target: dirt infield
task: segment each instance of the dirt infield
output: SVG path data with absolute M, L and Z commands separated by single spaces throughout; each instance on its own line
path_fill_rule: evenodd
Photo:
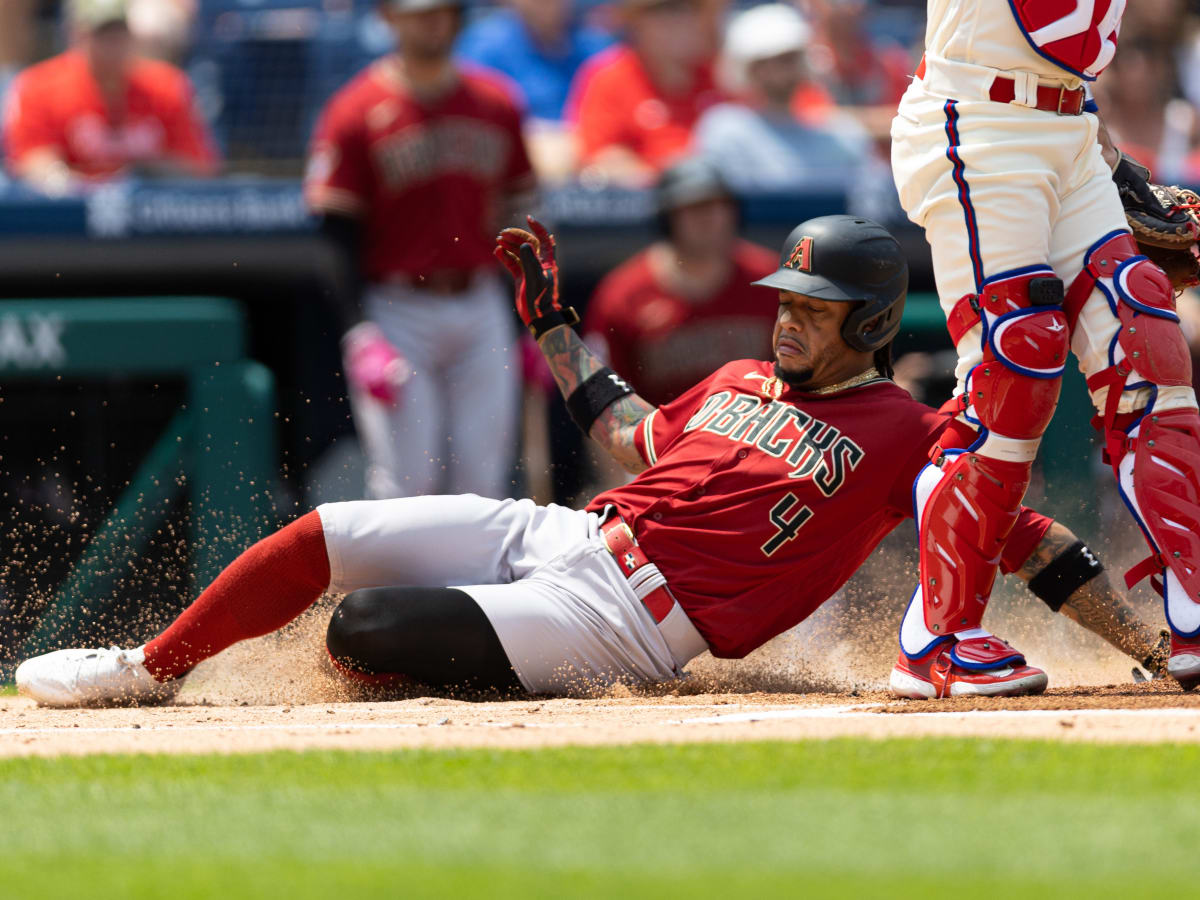
M 1050 670 L 1052 689 L 1040 698 L 896 702 L 882 690 L 896 651 L 892 629 L 872 630 L 870 641 L 845 626 L 846 609 L 825 611 L 741 661 L 718 660 L 705 655 L 691 663 L 686 680 L 650 688 L 597 690 L 578 684 L 569 698 L 510 700 L 424 696 L 418 691 L 369 696 L 352 688 L 329 666 L 321 640 L 330 609 L 325 603 L 279 634 L 238 645 L 200 666 L 187 680 L 175 706 L 143 709 L 45 710 L 21 698 L 0 698 L 0 757 L 100 753 L 228 753 L 317 748 L 361 749 L 478 747 L 519 748 L 591 744 L 861 737 L 960 736 L 1118 742 L 1200 741 L 1200 693 L 1185 696 L 1172 682 L 1132 683 L 1130 660 L 1065 621 L 1027 604 L 1010 624 L 1033 662 Z
M 221 753 L 314 748 L 363 749 L 477 747 L 529 748 L 561 745 L 822 738 L 840 736 L 873 737 L 958 736 L 1116 742 L 1200 741 L 1200 696 L 1186 696 L 1164 685 L 1123 687 L 1055 690 L 1043 697 L 1006 700 L 896 703 L 878 692 L 811 694 L 757 693 L 679 695 L 475 702 L 426 697 L 405 700 L 253 706 L 209 706 L 199 697 L 182 696 L 179 706 L 141 709 L 45 710 L 17 697 L 0 700 L 0 756 L 108 753 Z

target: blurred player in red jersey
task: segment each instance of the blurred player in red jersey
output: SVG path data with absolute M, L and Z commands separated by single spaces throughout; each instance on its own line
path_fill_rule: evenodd
M 657 185 L 656 205 L 663 238 L 618 267 L 601 281 L 588 307 L 584 330 L 586 342 L 623 377 L 637 384 L 640 395 L 655 406 L 670 401 L 730 359 L 765 356 L 768 351 L 776 313 L 751 283 L 776 269 L 776 253 L 738 239 L 739 211 L 736 198 L 716 168 L 705 160 L 689 158 L 666 171 Z
M 349 593 L 332 617 L 326 643 L 336 666 L 351 678 L 561 693 L 586 685 L 671 680 L 701 651 L 737 659 L 805 618 L 838 589 L 890 530 L 911 513 L 911 486 L 948 418 L 918 403 L 889 380 L 891 342 L 900 326 L 908 273 L 899 245 L 880 226 L 845 215 L 804 222 L 788 239 L 778 270 L 759 283 L 779 291 L 773 363 L 753 358 L 730 362 L 670 403 L 653 407 L 595 357 L 569 327 L 575 316 L 559 304 L 553 238 L 531 218 L 532 233 L 508 228 L 496 248 L 517 281 L 517 309 L 547 358 L 577 424 L 637 477 L 579 510 L 471 495 L 325 504 L 245 552 L 163 633 L 139 649 L 61 650 L 22 663 L 15 676 L 20 692 L 50 706 L 170 698 L 189 669 L 233 643 L 283 626 L 326 591 Z M 1112 592 L 1095 557 L 1063 527 L 1025 509 L 1003 555 L 1006 570 L 1025 569 L 1038 596 L 1124 647 L 1164 665 L 1165 651 Z M 1017 694 L 1044 687 L 1045 675 L 1007 653 L 1008 674 L 961 675 L 929 686 L 945 694 Z M 1001 655 L 1007 645 L 977 646 L 964 641 L 963 653 Z
M 49 193 L 64 193 L 81 184 L 124 174 L 161 175 L 212 175 L 217 169 L 217 156 L 210 136 L 193 103 L 191 86 L 184 74 L 168 64 L 138 57 L 126 20 L 127 0 L 75 0 L 68 7 L 74 42 L 72 49 L 24 71 L 14 82 L 6 106 L 4 142 L 10 172 Z
M 458 68 L 450 57 L 463 14 L 458 0 L 387 0 L 379 7 L 396 34 L 400 50 L 371 65 L 331 99 L 316 128 L 305 184 L 307 203 L 322 219 L 324 232 L 342 249 L 353 277 L 345 317 L 344 359 L 355 423 L 368 460 L 367 494 L 376 499 L 448 491 L 502 497 L 512 492 L 508 477 L 516 426 L 519 383 L 514 357 L 511 313 L 491 255 L 493 234 L 517 204 L 528 204 L 535 185 L 521 130 L 521 114 L 501 78 Z

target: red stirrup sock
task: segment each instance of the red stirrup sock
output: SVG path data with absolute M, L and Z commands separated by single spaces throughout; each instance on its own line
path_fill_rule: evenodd
M 165 681 L 178 677 L 236 642 L 274 632 L 308 609 L 328 588 L 330 572 L 322 524 L 317 511 L 312 511 L 243 552 L 164 632 L 145 645 L 145 666 L 156 679 Z

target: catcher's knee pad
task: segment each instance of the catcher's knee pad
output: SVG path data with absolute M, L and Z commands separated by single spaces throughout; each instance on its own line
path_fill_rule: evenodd
M 1096 400 L 1104 429 L 1110 428 L 1123 392 L 1129 382 L 1139 388 L 1149 386 L 1183 386 L 1191 384 L 1191 356 L 1179 326 L 1171 282 L 1160 268 L 1140 253 L 1137 244 L 1128 232 L 1120 231 L 1104 236 L 1086 252 L 1083 268 L 1067 291 L 1064 308 L 1072 330 L 1093 290 L 1099 290 L 1119 323 L 1117 337 L 1108 350 L 1108 367 L 1089 376 L 1088 385 Z M 1099 403 L 1102 391 L 1108 392 L 1103 407 Z
M 988 601 L 1003 548 L 1017 518 L 1029 478 L 1030 464 L 992 459 L 968 450 L 948 453 L 941 457 L 941 466 L 927 465 L 914 485 L 914 502 L 920 545 L 920 589 L 926 627 L 939 636 L 979 627 Z
M 986 430 L 1012 440 L 1037 442 L 1048 426 L 1056 407 L 1070 344 L 1069 326 L 1062 309 L 1063 285 L 1048 266 L 1035 266 L 992 277 L 985 282 L 977 299 L 983 330 L 983 359 L 968 375 L 967 392 L 974 416 Z

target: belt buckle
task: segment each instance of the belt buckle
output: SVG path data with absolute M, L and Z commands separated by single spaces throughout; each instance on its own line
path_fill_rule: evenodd
M 1073 96 L 1075 96 L 1075 90 L 1068 91 L 1064 85 L 1060 85 L 1059 96 L 1056 110 L 1056 114 L 1060 116 L 1067 115 L 1078 115 L 1074 112 L 1063 112 L 1063 104 L 1069 92 Z

